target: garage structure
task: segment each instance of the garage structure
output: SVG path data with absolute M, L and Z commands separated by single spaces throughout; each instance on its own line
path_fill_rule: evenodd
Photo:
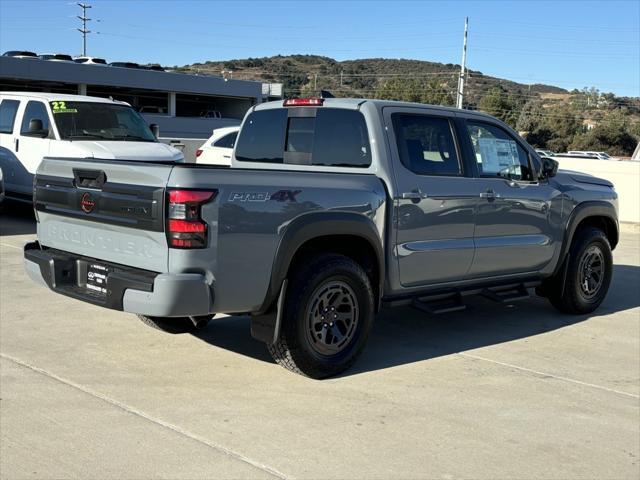
M 127 102 L 142 113 L 149 123 L 158 123 L 162 135 L 186 138 L 207 138 L 213 128 L 238 124 L 249 107 L 266 100 L 263 83 L 254 81 L 229 79 L 217 76 L 188 74 L 175 72 L 51 61 L 27 58 L 0 57 L 0 91 L 35 91 L 108 97 Z M 269 100 L 274 97 L 269 89 Z

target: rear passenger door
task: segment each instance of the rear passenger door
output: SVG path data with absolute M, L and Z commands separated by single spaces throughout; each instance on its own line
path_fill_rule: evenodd
M 559 222 L 552 220 L 552 202 L 561 202 L 561 193 L 547 181 L 539 182 L 533 159 L 521 141 L 497 123 L 468 119 L 464 128 L 466 145 L 474 162 L 479 184 L 482 185 L 476 218 L 475 241 L 476 251 L 470 275 L 477 277 L 495 276 L 539 271 L 552 259 Z
M 455 117 L 453 113 L 433 109 L 386 107 L 383 111 L 385 123 L 390 145 L 395 178 L 394 219 L 396 230 L 395 254 L 398 262 L 401 284 L 406 287 L 434 284 L 462 279 L 467 273 L 472 263 L 474 252 L 474 231 L 475 211 L 480 193 L 473 178 L 465 167 L 454 129 Z

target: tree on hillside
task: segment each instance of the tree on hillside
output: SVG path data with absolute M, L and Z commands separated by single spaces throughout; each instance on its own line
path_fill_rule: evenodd
M 498 85 L 491 88 L 480 100 L 478 104 L 478 109 L 490 114 L 513 126 L 515 126 L 518 116 L 517 112 L 515 110 L 515 102 L 509 97 L 508 93 L 504 87 Z
M 539 128 L 544 118 L 544 109 L 543 104 L 540 100 L 532 100 L 526 103 L 520 112 L 516 125 L 516 130 L 519 132 L 533 132 Z
M 592 151 L 606 151 L 612 155 L 629 156 L 633 153 L 638 141 L 630 131 L 630 125 L 626 118 L 620 114 L 612 114 L 591 130 L 583 134 L 576 136 L 570 146 L 570 149 Z
M 376 90 L 375 97 L 381 99 L 404 101 L 423 103 L 437 105 L 446 105 L 450 106 L 454 104 L 454 98 L 446 84 L 442 84 L 435 80 L 427 82 L 417 79 L 406 79 L 396 78 L 387 80 Z
M 394 78 L 385 81 L 375 92 L 375 97 L 381 99 L 402 101 L 417 102 L 421 102 L 421 86 L 419 81 L 415 79 L 410 79 Z
M 455 98 L 449 86 L 445 83 L 441 83 L 437 80 L 433 80 L 425 84 L 420 102 L 427 104 L 449 106 L 453 106 L 455 103 Z
M 558 152 L 567 151 L 571 143 L 576 135 L 582 132 L 584 128 L 580 117 L 573 111 L 569 105 L 561 104 L 545 111 L 544 120 L 541 127 L 549 130 L 552 136 L 547 143 L 547 147 L 552 150 Z

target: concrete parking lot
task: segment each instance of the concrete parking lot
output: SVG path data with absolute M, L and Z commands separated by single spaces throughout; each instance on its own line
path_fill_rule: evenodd
M 409 309 L 388 310 L 379 316 L 367 348 L 355 368 L 339 378 L 316 382 L 289 373 L 272 362 L 264 346 L 250 337 L 247 317 L 220 318 L 199 335 L 170 335 L 148 328 L 131 315 L 102 309 L 55 294 L 32 283 L 22 271 L 22 244 L 34 237 L 35 226 L 27 207 L 0 216 L 0 476 L 4 479 L 41 478 L 459 478 L 639 478 L 640 469 L 640 232 L 626 229 L 615 255 L 615 273 L 609 296 L 599 311 L 589 316 L 562 316 L 538 297 L 508 307 L 475 298 L 467 311 L 434 317 Z

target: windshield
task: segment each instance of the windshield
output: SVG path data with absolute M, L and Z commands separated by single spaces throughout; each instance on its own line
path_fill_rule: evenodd
M 52 101 L 50 103 L 53 116 L 61 138 L 65 140 L 91 140 L 156 142 L 157 140 L 142 117 L 132 108 L 128 106 L 106 103 L 76 102 Z

